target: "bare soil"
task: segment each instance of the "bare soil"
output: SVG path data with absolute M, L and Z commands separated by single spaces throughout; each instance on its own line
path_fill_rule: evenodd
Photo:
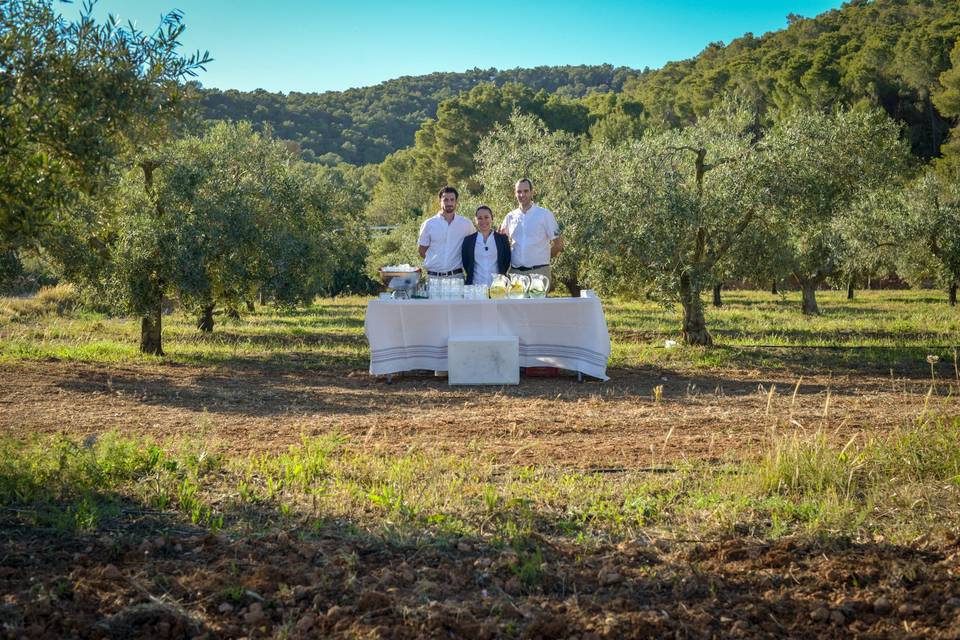
M 928 399 L 929 379 L 895 379 L 866 375 L 779 377 L 755 371 L 696 373 L 638 369 L 609 371 L 611 381 L 578 383 L 574 377 L 525 378 L 519 387 L 451 387 L 431 374 L 406 374 L 389 384 L 362 371 L 304 372 L 246 368 L 237 370 L 177 365 L 107 365 L 55 362 L 30 362 L 0 367 L 0 432 L 16 435 L 62 433 L 78 437 L 113 430 L 160 440 L 201 435 L 217 442 L 223 450 L 238 452 L 281 450 L 307 436 L 336 432 L 350 439 L 351 446 L 389 452 L 429 449 L 453 453 L 478 448 L 503 463 L 533 463 L 586 468 L 638 468 L 684 460 L 717 461 L 755 455 L 774 427 L 780 430 L 824 431 L 844 442 L 854 434 L 875 435 L 906 424 L 926 407 L 952 414 L 960 413 L 960 399 L 941 384 L 939 394 Z M 663 385 L 661 400 L 654 401 L 654 388 Z
M 265 538 L 235 540 L 209 535 L 146 536 L 105 534 L 95 538 L 63 537 L 34 529 L 4 526 L 0 550 L 0 638 L 468 638 L 715 638 L 719 637 L 952 638 L 960 637 L 960 546 L 955 542 L 934 548 L 812 543 L 787 540 L 771 543 L 735 539 L 704 544 L 634 541 L 592 551 L 542 540 L 539 545 L 545 563 L 533 581 L 517 578 L 518 554 L 463 542 L 452 548 L 403 549 L 379 542 L 337 537 L 295 540 L 282 532 Z

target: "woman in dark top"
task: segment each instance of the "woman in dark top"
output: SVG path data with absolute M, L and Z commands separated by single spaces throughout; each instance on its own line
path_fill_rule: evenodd
M 475 216 L 478 232 L 465 237 L 461 248 L 463 268 L 465 272 L 465 284 L 490 285 L 494 274 L 506 274 L 510 266 L 510 246 L 507 236 L 493 231 L 493 225 L 492 210 L 485 204 L 477 208 Z

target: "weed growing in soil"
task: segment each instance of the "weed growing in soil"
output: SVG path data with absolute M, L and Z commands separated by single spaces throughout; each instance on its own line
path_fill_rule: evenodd
M 583 545 L 656 535 L 697 539 L 742 532 L 770 539 L 799 534 L 909 540 L 921 531 L 948 530 L 957 526 L 956 501 L 960 494 L 960 418 L 930 415 L 886 435 L 834 446 L 822 431 L 771 435 L 767 450 L 756 459 L 721 466 L 693 463 L 669 473 L 624 472 L 615 474 L 572 472 L 545 466 L 499 466 L 481 457 L 439 456 L 418 452 L 393 457 L 357 451 L 341 435 L 307 438 L 281 455 L 226 459 L 198 442 L 163 444 L 136 442 L 113 433 L 81 443 L 65 438 L 0 441 L 0 504 L 37 525 L 88 532 L 146 510 L 166 511 L 197 527 L 251 533 L 283 528 L 308 536 L 326 521 L 351 522 L 358 534 L 379 537 L 399 545 L 448 544 L 467 538 L 514 549 L 519 555 L 517 578 L 526 584 L 537 579 L 537 536 L 562 537 Z

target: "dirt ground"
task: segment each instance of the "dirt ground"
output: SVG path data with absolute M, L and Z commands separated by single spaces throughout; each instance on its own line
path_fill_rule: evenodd
M 391 452 L 415 449 L 436 449 L 456 453 L 470 446 L 506 463 L 535 463 L 588 468 L 640 468 L 687 460 L 715 461 L 755 454 L 775 427 L 779 432 L 823 429 L 834 438 L 846 440 L 856 433 L 870 436 L 906 424 L 926 407 L 960 414 L 960 397 L 948 397 L 941 383 L 940 394 L 928 400 L 929 379 L 893 379 L 867 375 L 780 377 L 750 371 L 695 375 L 661 370 L 610 370 L 611 381 L 578 383 L 574 377 L 524 378 L 518 387 L 451 387 L 431 374 L 406 374 L 389 384 L 362 371 L 294 372 L 265 369 L 232 370 L 179 365 L 104 365 L 58 362 L 28 362 L 0 367 L 0 431 L 10 434 L 63 433 L 81 437 L 114 429 L 160 440 L 201 434 L 229 451 L 279 450 L 299 441 L 301 435 L 319 435 L 335 431 L 349 438 L 351 446 Z M 663 385 L 660 401 L 654 401 L 654 388 Z
M 491 549 L 465 541 L 452 548 L 405 549 L 341 538 L 294 540 L 282 532 L 266 538 L 233 540 L 212 535 L 115 535 L 63 538 L 47 531 L 7 526 L 0 517 L 2 563 L 0 567 L 0 638 L 463 638 L 715 638 L 719 637 L 960 638 L 960 546 L 955 542 L 934 548 L 889 546 L 731 540 L 701 544 L 677 544 L 659 540 L 632 541 L 590 552 L 542 540 L 539 546 L 544 562 L 535 582 L 518 580 L 516 551 Z
M 205 533 L 149 513 L 90 535 L 69 535 L 25 525 L 14 509 L 0 510 L 0 638 L 500 638 L 683 638 L 752 637 L 960 638 L 960 543 L 955 538 L 900 546 L 884 543 L 762 541 L 750 538 L 706 541 L 643 539 L 591 548 L 548 538 L 535 541 L 543 562 L 533 579 L 522 572 L 524 550 L 500 550 L 472 538 L 451 546 L 408 548 L 344 533 L 336 522 L 306 540 L 281 533 L 238 539 Z M 925 406 L 957 414 L 957 396 L 924 398 L 930 381 L 858 376 L 783 378 L 750 371 L 695 375 L 659 370 L 611 370 L 608 383 L 567 378 L 527 378 L 514 388 L 451 388 L 431 375 L 407 375 L 388 385 L 359 371 L 324 373 L 192 367 L 34 362 L 0 367 L 0 430 L 7 434 L 66 433 L 78 437 L 114 429 L 162 440 L 200 435 L 236 452 L 282 449 L 306 435 L 340 432 L 356 447 L 389 452 L 431 447 L 456 452 L 476 447 L 502 462 L 601 468 L 643 468 L 690 460 L 712 461 L 756 455 L 772 429 L 826 430 L 835 439 L 883 433 L 915 417 Z M 663 386 L 660 402 L 654 401 L 654 387 Z

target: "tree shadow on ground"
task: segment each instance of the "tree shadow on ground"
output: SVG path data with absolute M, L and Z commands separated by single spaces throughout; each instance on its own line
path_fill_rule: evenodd
M 329 331 L 321 332 L 304 331 L 300 332 L 289 331 L 283 334 L 264 332 L 236 332 L 225 330 L 220 330 L 211 334 L 201 334 L 185 341 L 201 344 L 209 344 L 233 346 L 243 345 L 279 349 L 284 353 L 308 346 L 325 347 L 365 347 L 367 343 L 366 337 L 362 334 Z
M 287 359 L 273 368 L 254 357 L 244 363 L 233 359 L 228 366 L 194 367 L 180 364 L 158 368 L 73 366 L 54 382 L 55 387 L 75 393 L 119 397 L 142 405 L 208 412 L 215 415 L 253 417 L 304 415 L 364 416 L 414 404 L 421 410 L 445 409 L 487 397 L 547 401 L 565 407 L 613 392 L 620 401 L 634 396 L 638 402 L 648 402 L 655 387 L 662 386 L 666 391 L 664 403 L 678 402 L 690 395 L 708 395 L 715 392 L 727 396 L 755 396 L 759 385 L 791 388 L 803 377 L 796 395 L 817 395 L 829 390 L 832 394 L 855 395 L 871 389 L 884 393 L 890 390 L 891 379 L 881 374 L 871 377 L 848 375 L 825 376 L 822 358 L 808 368 L 791 363 L 795 366 L 749 373 L 680 370 L 657 366 L 619 367 L 608 370 L 610 380 L 606 383 L 587 377 L 579 384 L 574 372 L 561 372 L 555 377 L 522 377 L 519 386 L 449 386 L 446 377 L 437 377 L 431 372 L 419 371 L 399 373 L 388 383 L 386 377 L 374 377 L 361 370 L 330 370 L 309 355 L 302 369 L 292 367 Z M 906 378 L 925 394 L 929 377 L 929 366 L 915 378 Z M 762 353 L 754 364 L 759 368 L 769 364 Z M 945 384 L 935 391 L 939 396 L 948 392 Z M 838 366 L 833 373 L 846 373 Z M 904 384 L 899 370 L 898 383 Z
M 762 369 L 773 375 L 782 372 L 794 375 L 818 376 L 831 373 L 872 377 L 893 375 L 898 378 L 921 379 L 930 377 L 930 368 L 927 358 L 932 352 L 944 361 L 942 367 L 948 366 L 947 359 L 952 357 L 949 348 L 931 349 L 927 347 L 899 346 L 866 346 L 862 347 L 844 346 L 780 346 L 758 347 L 726 346 L 721 344 L 713 347 L 725 364 L 751 369 Z
M 207 411 L 216 414 L 262 417 L 295 413 L 331 413 L 359 415 L 369 413 L 371 398 L 356 387 L 341 384 L 339 377 L 328 374 L 322 377 L 252 368 L 242 371 L 229 371 L 225 367 L 196 372 L 189 376 L 165 376 L 152 371 L 110 370 L 77 368 L 68 379 L 58 381 L 56 386 L 66 390 L 88 394 L 118 395 L 148 405 Z

